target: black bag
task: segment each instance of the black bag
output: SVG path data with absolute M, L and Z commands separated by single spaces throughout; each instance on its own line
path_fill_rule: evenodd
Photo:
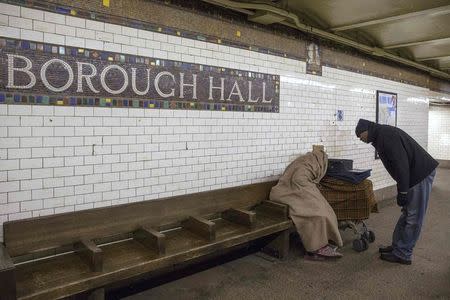
M 355 184 L 358 184 L 371 175 L 371 169 L 360 170 L 358 169 L 353 169 L 353 160 L 345 159 L 328 159 L 328 166 L 326 174 L 327 176 L 338 179 Z
M 327 172 L 337 172 L 345 170 L 349 170 L 353 169 L 353 160 L 349 159 L 328 159 L 328 165 Z

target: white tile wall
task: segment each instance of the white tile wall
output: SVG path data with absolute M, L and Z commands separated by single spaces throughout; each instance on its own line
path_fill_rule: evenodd
M 0 122 L 6 127 L 0 133 L 0 220 L 9 220 L 139 201 L 221 188 L 269 180 L 277 177 L 294 157 L 311 149 L 313 144 L 325 144 L 330 157 L 354 158 L 356 167 L 374 169 L 372 178 L 376 189 L 394 184 L 380 163 L 374 160 L 374 151 L 371 146 L 361 143 L 354 135 L 354 127 L 359 117 L 375 120 L 375 91 L 379 89 L 395 92 L 399 95 L 398 124 L 426 147 L 428 136 L 428 106 L 426 89 L 325 67 L 322 77 L 305 75 L 305 62 L 218 45 L 115 25 L 29 9 L 0 3 L 0 20 L 10 17 L 20 17 L 34 22 L 33 30 L 20 28 L 14 21 L 0 27 L 0 36 L 29 39 L 36 41 L 51 40 L 66 45 L 82 47 L 86 45 L 95 49 L 149 55 L 159 58 L 173 58 L 191 62 L 281 75 L 280 114 L 265 113 L 157 110 L 126 108 L 101 108 L 0 105 Z M 336 109 L 344 109 L 344 122 L 335 122 Z M 46 25 L 37 22 L 43 18 Z
M 430 106 L 429 117 L 429 130 L 428 134 L 429 146 L 428 148 L 431 155 L 435 158 L 445 160 L 450 160 L 450 106 Z

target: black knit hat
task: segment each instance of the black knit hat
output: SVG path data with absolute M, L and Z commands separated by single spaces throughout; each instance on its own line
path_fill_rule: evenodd
M 371 122 L 365 119 L 359 119 L 358 123 L 356 127 L 355 132 L 356 136 L 359 137 L 359 135 L 363 132 L 368 130 L 369 129 L 369 125 Z

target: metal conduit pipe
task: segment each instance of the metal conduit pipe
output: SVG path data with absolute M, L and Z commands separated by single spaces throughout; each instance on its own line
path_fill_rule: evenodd
M 282 24 L 312 34 L 358 49 L 364 52 L 375 56 L 382 57 L 428 72 L 433 75 L 446 79 L 450 79 L 450 74 L 404 58 L 397 56 L 377 47 L 372 47 L 332 33 L 301 23 L 297 15 L 276 7 L 267 4 L 238 2 L 230 0 L 202 0 L 202 1 L 238 11 L 250 15 L 254 14 L 254 12 L 249 10 L 250 9 L 270 12 L 292 20 L 294 24 L 285 21 L 279 22 Z

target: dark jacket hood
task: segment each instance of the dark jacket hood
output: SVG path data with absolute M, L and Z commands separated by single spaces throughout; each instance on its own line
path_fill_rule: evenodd
M 377 137 L 378 131 L 378 127 L 379 125 L 375 123 L 365 119 L 359 119 L 358 123 L 355 129 L 355 133 L 358 137 L 363 131 L 368 131 L 368 142 L 370 143 L 375 142 Z
M 368 142 L 373 144 L 376 143 L 378 135 L 379 128 L 381 125 L 375 123 L 370 121 L 368 121 Z

